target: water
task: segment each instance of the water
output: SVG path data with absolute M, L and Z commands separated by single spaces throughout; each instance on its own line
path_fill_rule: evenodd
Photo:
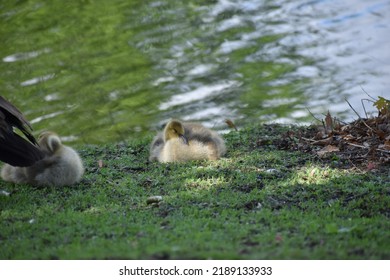
M 372 1 L 356 0 L 341 1 L 323 0 L 312 1 L 242 0 L 189 1 L 175 0 L 150 1 L 146 0 L 80 1 L 36 1 L 1 1 L 0 6 L 0 67 L 1 71 L 0 94 L 18 106 L 32 123 L 36 133 L 45 130 L 57 131 L 69 143 L 98 143 L 113 142 L 138 137 L 156 130 L 171 117 L 198 121 L 219 130 L 226 130 L 224 119 L 231 118 L 239 128 L 252 123 L 275 122 L 306 124 L 314 121 L 312 114 L 319 118 L 328 111 L 344 120 L 351 120 L 357 117 L 346 101 L 361 115 L 366 115 L 360 100 L 380 96 L 390 99 L 390 1 L 376 0 Z M 373 110 L 371 102 L 364 101 L 367 112 Z

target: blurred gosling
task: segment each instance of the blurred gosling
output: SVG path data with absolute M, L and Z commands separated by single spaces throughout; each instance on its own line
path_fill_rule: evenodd
M 45 132 L 40 135 L 38 142 L 41 150 L 45 155 L 43 159 L 28 167 L 15 167 L 8 164 L 4 165 L 1 171 L 1 177 L 6 181 L 17 183 L 25 183 L 37 186 L 56 186 L 54 187 L 68 186 L 72 185 L 80 181 L 84 171 L 83 163 L 76 151 L 67 146 L 63 145 L 58 135 L 52 132 Z
M 150 149 L 149 161 L 170 162 L 183 162 L 191 160 L 217 160 L 226 153 L 226 147 L 222 138 L 215 132 L 207 128 L 200 124 L 194 123 L 187 123 L 176 120 L 171 120 L 165 127 L 163 132 L 158 133 L 152 142 Z

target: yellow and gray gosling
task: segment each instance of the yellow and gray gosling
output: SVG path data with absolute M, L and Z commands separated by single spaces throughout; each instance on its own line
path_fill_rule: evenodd
M 150 147 L 149 161 L 170 162 L 182 162 L 192 160 L 217 160 L 226 153 L 226 147 L 222 138 L 215 132 L 207 128 L 200 124 L 194 123 L 187 123 L 176 120 L 171 120 L 165 127 L 163 132 L 158 133 L 154 139 Z
M 3 180 L 18 183 L 25 183 L 37 186 L 56 186 L 54 187 L 68 186 L 72 185 L 80 181 L 84 171 L 83 163 L 77 152 L 68 146 L 63 145 L 58 135 L 52 132 L 45 132 L 40 135 L 38 142 L 41 150 L 45 155 L 43 159 L 28 167 L 17 167 L 6 164 L 3 167 L 1 171 L 1 176 Z

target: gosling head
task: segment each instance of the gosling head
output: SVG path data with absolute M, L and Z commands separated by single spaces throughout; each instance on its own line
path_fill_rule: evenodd
M 38 143 L 41 149 L 50 154 L 54 154 L 62 147 L 62 143 L 59 137 L 56 133 L 50 131 L 46 131 L 46 132 L 41 133 L 38 139 Z
M 179 121 L 175 120 L 171 120 L 165 127 L 164 132 L 164 138 L 165 142 L 171 139 L 180 138 L 183 142 L 184 144 L 188 145 L 188 140 L 185 135 L 185 130 L 183 124 Z

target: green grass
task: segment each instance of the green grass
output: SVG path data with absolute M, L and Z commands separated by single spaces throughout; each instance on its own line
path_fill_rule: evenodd
M 10 196 L 0 195 L 0 259 L 390 259 L 390 248 L 389 195 L 390 191 L 389 172 L 364 172 L 357 169 L 336 169 L 308 154 L 296 151 L 280 150 L 272 144 L 288 128 L 260 126 L 225 135 L 228 149 L 227 157 L 215 162 L 191 162 L 183 164 L 148 163 L 148 148 L 152 136 L 124 143 L 102 146 L 83 146 L 77 147 L 86 164 L 86 173 L 81 183 L 73 187 L 61 188 L 37 188 L 0 182 L 0 189 L 9 192 Z M 147 197 L 158 195 L 164 197 L 160 205 L 147 205 Z M 98 160 L 103 160 L 104 166 L 99 169 Z

